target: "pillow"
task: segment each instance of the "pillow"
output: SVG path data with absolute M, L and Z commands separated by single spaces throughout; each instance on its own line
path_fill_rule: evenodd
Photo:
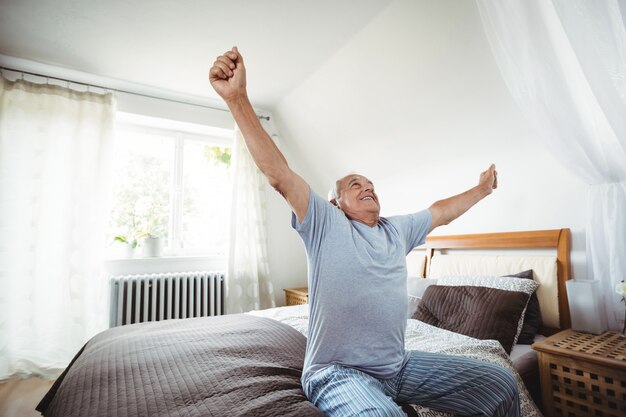
M 407 318 L 411 318 L 416 311 L 419 304 L 421 300 L 421 297 L 415 297 L 411 295 L 408 295 L 408 303 Z
M 493 339 L 498 341 L 509 355 L 514 344 L 518 328 L 518 324 L 529 298 L 529 294 L 522 292 L 504 290 L 478 286 L 443 286 L 436 285 L 428 287 L 413 318 L 434 326 L 479 339 Z
M 437 279 L 411 278 L 410 276 L 407 281 L 408 303 L 407 317 L 410 318 L 414 314 L 421 299 L 425 291 L 429 286 L 437 283 Z
M 407 291 L 410 296 L 421 298 L 428 287 L 437 283 L 437 279 L 412 278 L 411 278 L 407 279 Z
M 517 292 L 523 292 L 527 294 L 529 298 L 535 291 L 539 284 L 533 280 L 519 278 L 501 277 L 494 277 L 469 276 L 465 277 L 444 277 L 438 279 L 438 285 L 456 286 L 460 285 L 465 286 L 479 286 Z M 525 310 L 517 323 L 518 329 L 513 344 L 517 343 L 518 337 L 522 330 Z
M 517 341 L 518 344 L 525 344 L 529 345 L 533 343 L 538 332 L 542 324 L 540 307 L 536 292 L 534 292 L 530 297 L 523 320 L 523 325 Z M 523 278 L 533 280 L 533 270 L 531 269 L 516 274 L 506 275 L 509 277 Z

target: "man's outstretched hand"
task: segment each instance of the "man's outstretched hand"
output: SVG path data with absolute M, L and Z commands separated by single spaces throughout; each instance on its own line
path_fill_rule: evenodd
M 483 186 L 486 193 L 491 194 L 493 190 L 497 188 L 498 183 L 497 182 L 497 172 L 495 168 L 495 164 L 491 164 L 489 168 L 485 171 L 480 174 L 479 185 Z
M 242 57 L 237 48 L 233 46 L 232 50 L 226 52 L 217 58 L 209 72 L 209 81 L 216 92 L 227 102 L 246 95 L 246 79 L 245 68 Z

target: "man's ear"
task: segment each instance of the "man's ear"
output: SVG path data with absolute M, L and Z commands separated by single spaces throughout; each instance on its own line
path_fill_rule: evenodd
M 339 206 L 337 200 L 334 198 L 330 200 L 330 203 L 339 208 Z

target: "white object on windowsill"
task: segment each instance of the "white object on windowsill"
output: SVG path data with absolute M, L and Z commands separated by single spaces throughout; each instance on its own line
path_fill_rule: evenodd
M 131 244 L 124 244 L 124 257 L 127 259 L 133 259 L 135 256 L 136 250 L 135 246 L 134 248 Z
M 142 246 L 142 257 L 160 257 L 162 254 L 162 238 L 158 237 L 148 237 L 143 240 Z

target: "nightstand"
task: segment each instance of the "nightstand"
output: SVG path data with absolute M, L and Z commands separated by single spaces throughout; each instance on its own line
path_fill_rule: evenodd
M 286 305 L 288 306 L 306 304 L 308 303 L 308 289 L 306 286 L 301 288 L 292 288 L 284 289 L 286 301 Z
M 544 413 L 547 417 L 556 416 L 577 417 L 581 416 L 622 417 L 626 416 L 626 340 L 614 332 L 606 332 L 600 335 L 577 332 L 567 329 L 531 346 L 537 351 Z

